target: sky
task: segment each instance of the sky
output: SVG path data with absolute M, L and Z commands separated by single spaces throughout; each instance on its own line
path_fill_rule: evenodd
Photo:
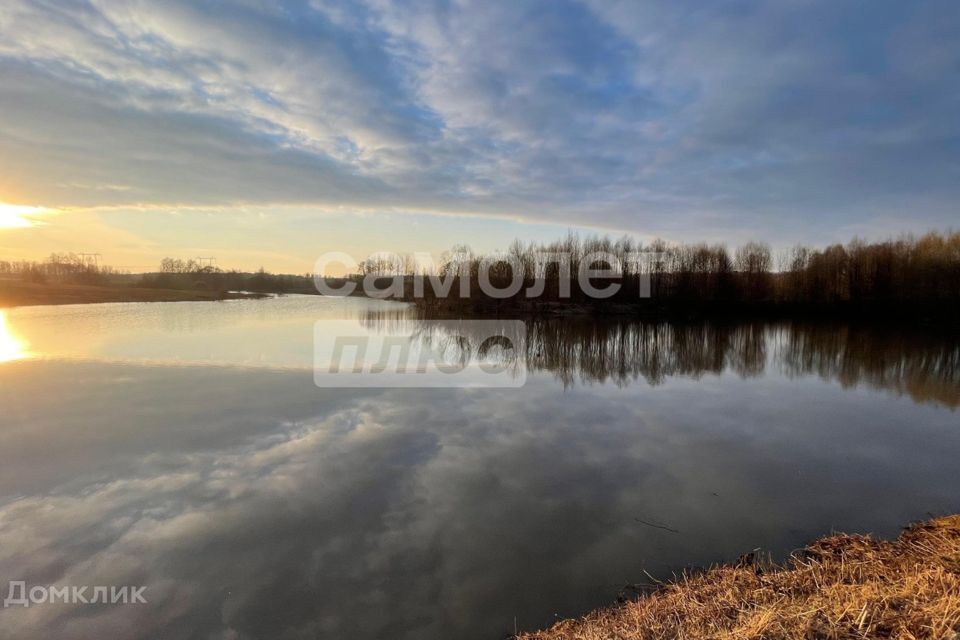
M 220 266 L 306 272 L 324 251 L 343 250 L 361 257 L 375 251 L 439 251 L 462 242 L 482 251 L 506 247 L 513 238 L 548 241 L 568 231 L 735 244 L 754 238 L 780 246 L 874 238 L 960 227 L 960 4 L 953 0 L 721 0 L 581 0 L 238 1 L 3 0 L 0 11 L 0 258 L 33 258 L 56 252 L 101 252 L 104 262 L 138 271 L 156 267 L 162 257 L 215 256 Z

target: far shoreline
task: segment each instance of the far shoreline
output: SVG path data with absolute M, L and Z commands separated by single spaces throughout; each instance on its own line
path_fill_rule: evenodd
M 0 279 L 0 307 L 5 309 L 30 306 L 48 306 L 80 304 L 162 302 L 214 301 L 266 298 L 267 294 L 154 288 L 120 285 L 98 285 L 55 283 L 39 283 L 27 282 L 11 279 Z
M 960 317 L 960 307 L 948 304 L 854 303 L 808 304 L 771 301 L 745 301 L 723 302 L 718 301 L 686 302 L 650 300 L 632 303 L 568 301 L 469 300 L 439 301 L 435 299 L 419 299 L 408 296 L 401 298 L 385 298 L 412 304 L 427 318 L 478 318 L 541 319 L 586 318 L 626 320 L 645 322 L 765 322 L 788 321 L 821 322 L 846 322 L 878 325 L 955 327 Z
M 847 322 L 872 325 L 954 327 L 960 311 L 951 305 L 837 304 L 795 304 L 766 301 L 729 303 L 709 301 L 698 304 L 651 300 L 629 303 L 566 301 L 461 299 L 446 300 L 414 298 L 406 285 L 405 296 L 369 296 L 359 287 L 346 297 L 359 297 L 410 305 L 426 319 L 470 318 L 474 319 L 571 320 L 593 319 L 598 320 L 681 323 L 692 322 L 773 322 L 780 321 Z M 60 282 L 33 282 L 11 278 L 0 278 L 0 310 L 22 307 L 117 303 L 210 302 L 233 300 L 256 300 L 279 295 L 294 294 L 324 297 L 322 292 L 300 288 L 281 290 L 249 291 L 224 290 L 214 287 L 208 289 L 141 286 L 137 283 L 84 284 Z

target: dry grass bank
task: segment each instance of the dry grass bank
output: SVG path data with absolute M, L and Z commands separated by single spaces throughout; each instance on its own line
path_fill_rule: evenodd
M 634 602 L 590 614 L 581 620 L 562 621 L 547 631 L 520 636 L 525 640 L 756 639 L 852 639 L 856 638 L 939 639 L 960 639 L 960 514 L 916 524 L 904 531 L 896 541 L 884 541 L 857 535 L 836 535 L 820 539 L 795 556 L 784 566 L 761 567 L 750 561 L 711 569 L 698 575 L 686 576 Z
M 0 307 L 118 302 L 202 301 L 246 296 L 232 295 L 222 296 L 215 292 L 144 288 L 121 285 L 108 286 L 53 283 L 46 284 L 25 282 L 15 279 L 0 279 Z

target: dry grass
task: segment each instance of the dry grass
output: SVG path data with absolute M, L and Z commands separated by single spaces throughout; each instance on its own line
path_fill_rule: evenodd
M 578 621 L 566 620 L 545 631 L 521 636 L 524 640 L 781 639 L 852 639 L 856 638 L 939 639 L 960 639 L 960 514 L 913 525 L 892 542 L 856 535 L 835 535 L 821 539 L 793 556 L 785 566 L 761 567 L 750 561 L 714 568 L 697 575 L 687 575 L 636 601 L 615 608 L 597 611 Z

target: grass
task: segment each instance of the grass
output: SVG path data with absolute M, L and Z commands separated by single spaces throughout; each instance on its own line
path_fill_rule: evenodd
M 868 536 L 840 534 L 822 538 L 796 554 L 783 566 L 758 564 L 749 556 L 734 565 L 716 567 L 695 575 L 688 574 L 633 602 L 591 613 L 582 619 L 562 621 L 548 630 L 519 636 L 523 640 L 602 640 L 721 639 L 740 640 L 893 638 L 902 639 L 960 639 L 960 514 L 913 524 L 894 541 L 878 540 Z
M 228 294 L 221 296 L 218 292 L 145 288 L 120 285 L 89 285 L 58 283 L 36 283 L 24 282 L 17 279 L 0 279 L 0 307 L 117 302 L 205 301 L 247 296 Z

